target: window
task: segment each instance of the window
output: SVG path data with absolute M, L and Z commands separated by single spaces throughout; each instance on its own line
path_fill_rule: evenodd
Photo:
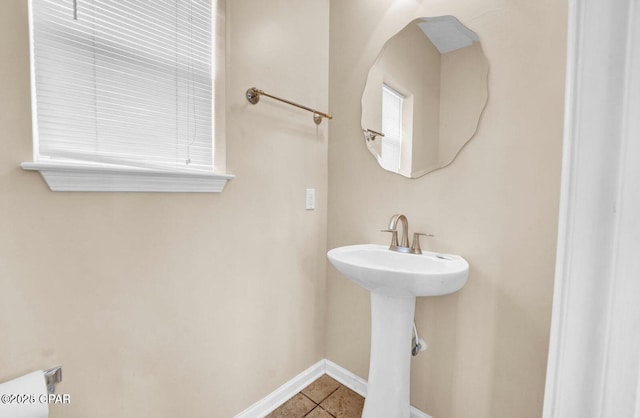
M 165 0 L 161 2 L 122 0 L 30 0 L 34 137 L 34 163 L 24 163 L 23 168 L 40 170 L 52 190 L 190 191 L 220 191 L 232 176 L 216 173 L 214 166 L 215 145 L 223 139 L 216 136 L 215 100 L 216 56 L 216 39 L 217 3 L 210 0 Z
M 403 116 L 402 107 L 403 109 L 404 96 L 395 90 L 383 83 L 382 92 L 382 132 L 384 132 L 384 136 L 381 143 L 381 159 L 380 163 L 383 168 L 394 172 L 398 172 L 400 168 L 402 135 L 403 130 L 402 121 Z

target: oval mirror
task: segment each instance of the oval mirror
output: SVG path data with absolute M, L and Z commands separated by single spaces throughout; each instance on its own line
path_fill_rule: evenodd
M 362 99 L 362 127 L 367 147 L 382 168 L 410 178 L 416 178 L 449 164 L 475 133 L 488 96 L 487 84 L 488 64 L 477 35 L 463 25 L 454 16 L 441 16 L 416 19 L 385 43 L 369 73 Z

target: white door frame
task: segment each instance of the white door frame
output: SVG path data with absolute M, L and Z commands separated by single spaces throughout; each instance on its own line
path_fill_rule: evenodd
M 640 0 L 569 0 L 569 27 L 562 184 L 558 239 L 558 246 L 549 356 L 543 418 L 640 418 L 640 66 Z

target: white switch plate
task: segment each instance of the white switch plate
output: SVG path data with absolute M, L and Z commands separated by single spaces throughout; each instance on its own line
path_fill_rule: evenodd
M 309 210 L 314 210 L 315 208 L 315 189 L 311 188 L 310 189 L 306 189 L 306 209 Z

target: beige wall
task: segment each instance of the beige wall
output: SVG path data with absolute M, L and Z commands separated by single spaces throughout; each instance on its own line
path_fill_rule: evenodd
M 236 176 L 223 194 L 51 193 L 38 174 L 19 169 L 20 162 L 32 160 L 27 25 L 27 0 L 0 1 L 0 382 L 38 368 L 63 365 L 64 379 L 58 391 L 71 394 L 71 406 L 53 406 L 52 417 L 80 418 L 143 417 L 231 417 L 324 356 L 325 277 L 327 170 L 327 122 L 316 128 L 310 114 L 266 100 L 254 107 L 244 100 L 244 91 L 253 85 L 320 109 L 328 108 L 328 1 L 299 2 L 287 0 L 231 0 L 228 8 L 227 167 Z M 303 209 L 306 187 L 317 187 L 317 211 Z
M 412 404 L 437 418 L 537 418 L 541 417 L 551 306 L 560 174 L 567 2 L 551 0 L 413 1 L 389 0 L 363 1 L 331 1 L 330 109 L 337 117 L 331 122 L 329 153 L 329 221 L 328 247 L 367 242 L 386 244 L 388 237 L 381 232 L 394 212 L 407 214 L 411 230 L 436 234 L 422 245 L 428 249 L 463 255 L 471 264 L 469 282 L 463 290 L 450 296 L 418 300 L 415 316 L 420 334 L 429 343 L 429 350 L 412 360 Z M 366 149 L 360 131 L 360 100 L 366 76 L 384 42 L 415 17 L 453 14 L 479 35 L 490 66 L 488 103 L 476 136 L 449 167 L 412 180 L 382 170 Z M 363 377 L 367 377 L 370 330 L 369 294 L 328 268 L 327 357 Z
M 440 110 L 440 129 L 438 162 L 437 166 L 442 166 L 448 164 L 462 147 L 475 133 L 487 99 L 487 86 L 488 64 L 480 43 L 473 43 L 473 45 L 446 53 L 442 55 Z

